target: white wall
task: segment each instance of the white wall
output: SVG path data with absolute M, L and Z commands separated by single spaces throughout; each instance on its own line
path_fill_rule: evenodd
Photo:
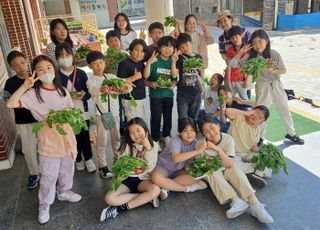
M 101 28 L 112 26 L 112 23 L 110 23 L 109 14 L 108 9 L 107 0 L 79 0 L 79 4 L 81 13 L 91 13 L 96 15 L 98 27 Z

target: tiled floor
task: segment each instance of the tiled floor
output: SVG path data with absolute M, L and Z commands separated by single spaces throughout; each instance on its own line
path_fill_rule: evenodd
M 27 171 L 25 162 L 22 155 L 18 154 L 12 169 L 0 172 L 0 198 L 1 202 L 0 209 L 0 230 L 16 229 L 122 229 L 222 229 L 319 229 L 320 223 L 320 180 L 315 169 L 312 169 L 312 162 L 319 165 L 320 160 L 320 144 L 316 142 L 320 135 L 320 132 L 306 135 L 306 146 L 289 146 L 280 142 L 282 148 L 289 147 L 284 150 L 284 154 L 293 160 L 288 160 L 289 170 L 289 177 L 281 173 L 269 180 L 266 188 L 257 191 L 257 196 L 262 202 L 267 204 L 267 209 L 274 218 L 275 224 L 265 225 L 260 223 L 248 213 L 229 221 L 225 215 L 228 205 L 220 206 L 212 194 L 210 189 L 189 194 L 170 193 L 169 198 L 161 203 L 159 208 L 155 209 L 149 204 L 127 212 L 120 215 L 115 219 L 103 223 L 99 223 L 99 216 L 104 205 L 103 200 L 104 194 L 110 183 L 111 179 L 101 179 L 97 174 L 89 174 L 85 172 L 76 172 L 74 179 L 74 191 L 79 192 L 83 197 L 82 201 L 72 204 L 56 200 L 51 209 L 51 218 L 48 224 L 42 226 L 37 223 L 37 189 L 30 191 L 26 190 Z M 302 162 L 303 167 L 293 162 Z M 310 173 L 306 168 L 311 167 Z

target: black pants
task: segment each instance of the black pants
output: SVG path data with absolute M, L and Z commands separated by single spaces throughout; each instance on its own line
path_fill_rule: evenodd
M 76 158 L 76 162 L 80 162 L 82 159 L 82 154 L 83 156 L 85 161 L 86 161 L 92 158 L 92 154 L 90 138 L 89 131 L 87 131 L 82 129 L 80 133 L 77 136 L 76 134 L 77 145 L 77 149 L 78 153 Z M 90 124 L 88 120 L 85 122 L 87 122 L 88 130 Z
M 160 138 L 161 119 L 163 114 L 163 128 L 162 137 L 165 137 L 170 136 L 171 131 L 172 127 L 172 117 L 173 101 L 173 97 L 161 98 L 152 98 L 151 96 L 150 100 L 151 116 L 151 135 L 154 141 L 158 141 Z

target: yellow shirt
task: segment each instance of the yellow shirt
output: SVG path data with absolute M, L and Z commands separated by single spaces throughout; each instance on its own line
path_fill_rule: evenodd
M 234 120 L 230 120 L 230 127 L 228 131 L 228 135 L 229 133 L 233 138 L 235 142 L 235 149 L 236 153 L 249 153 L 251 148 L 258 143 L 260 136 L 261 129 L 260 127 L 254 128 L 248 125 L 245 120 L 245 116 L 243 115 L 237 115 Z

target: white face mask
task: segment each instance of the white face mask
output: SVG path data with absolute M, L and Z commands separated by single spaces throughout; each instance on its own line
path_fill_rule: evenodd
M 55 73 L 49 73 L 42 75 L 39 77 L 40 81 L 41 81 L 48 84 L 52 84 L 53 80 L 55 77 Z
M 58 59 L 58 62 L 61 67 L 66 67 L 64 68 L 70 67 L 73 63 L 73 59 L 70 55 L 70 57 L 62 58 Z

